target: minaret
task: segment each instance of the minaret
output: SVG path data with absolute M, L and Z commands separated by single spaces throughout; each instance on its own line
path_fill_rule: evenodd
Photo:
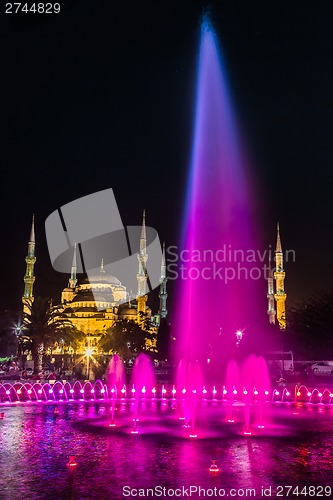
M 166 272 L 165 248 L 165 244 L 163 244 L 163 248 L 161 264 L 160 288 L 159 296 L 160 300 L 159 309 L 159 314 L 160 318 L 165 318 L 167 315 L 167 309 L 166 305 L 167 297 L 166 285 L 167 281 Z
M 71 275 L 68 284 L 68 288 L 75 289 L 77 283 L 76 272 L 77 268 L 76 263 L 76 242 L 74 245 L 74 249 L 72 262 L 71 271 Z
M 137 275 L 138 286 L 137 303 L 137 311 L 145 313 L 146 312 L 147 292 L 147 281 L 148 277 L 147 274 L 146 265 L 148 257 L 146 249 L 146 243 L 147 241 L 146 236 L 145 215 L 145 211 L 143 211 L 143 219 L 140 240 L 140 248 L 138 256 L 139 267 Z
M 104 268 L 104 260 L 102 257 L 101 261 L 100 270 L 100 274 L 105 274 L 106 272 Z
M 268 303 L 268 307 L 267 312 L 270 324 L 275 324 L 275 320 L 276 312 L 275 308 L 274 291 L 274 281 L 271 264 L 271 259 L 269 259 L 268 272 L 268 280 L 267 278 L 268 286 L 267 295 Z
M 34 265 L 36 261 L 35 252 L 35 239 L 34 218 L 34 214 L 32 218 L 32 223 L 29 242 L 28 243 L 28 251 L 27 255 L 25 259 L 26 263 L 26 272 L 24 278 L 24 290 L 22 299 L 23 307 L 23 312 L 30 313 L 30 309 L 26 306 L 32 303 L 34 299 L 33 290 L 33 286 L 35 281 L 34 270 Z
M 278 322 L 280 330 L 285 330 L 286 326 L 286 313 L 285 304 L 287 296 L 284 289 L 284 285 L 285 273 L 283 267 L 283 255 L 280 234 L 279 223 L 277 226 L 277 238 L 275 254 L 275 260 L 276 266 L 274 274 L 274 277 L 276 281 L 276 292 L 274 296 L 276 301 L 277 317 Z
M 76 294 L 77 277 L 76 275 L 77 271 L 76 252 L 77 244 L 76 246 L 76 242 L 74 245 L 72 263 L 71 268 L 71 272 L 67 287 L 63 289 L 61 296 L 61 301 L 64 305 L 65 304 L 72 301 Z

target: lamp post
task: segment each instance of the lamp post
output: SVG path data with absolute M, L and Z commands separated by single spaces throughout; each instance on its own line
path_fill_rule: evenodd
M 22 325 L 16 325 L 14 328 L 15 335 L 16 339 L 16 356 L 18 356 L 19 352 L 18 348 L 19 346 L 19 339 L 21 335 L 22 331 Z
M 236 336 L 236 345 L 238 346 L 243 337 L 243 332 L 241 330 L 237 330 L 235 334 Z
M 91 348 L 90 341 L 90 336 L 88 336 L 87 339 L 88 339 L 88 343 L 87 348 L 85 352 L 86 360 L 86 366 L 87 380 L 91 379 L 90 378 L 90 358 L 93 353 L 93 349 Z

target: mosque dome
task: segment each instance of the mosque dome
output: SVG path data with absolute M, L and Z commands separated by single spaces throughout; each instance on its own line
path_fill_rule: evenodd
M 117 285 L 121 285 L 121 282 L 114 276 L 101 273 L 98 273 L 87 276 L 84 280 L 83 278 L 82 282 L 84 284 L 106 284 Z
M 130 316 L 135 316 L 137 315 L 137 311 L 136 308 L 132 307 L 131 307 L 127 304 L 120 308 L 119 307 L 118 315 L 121 316 L 127 316 L 132 315 Z
M 107 293 L 103 295 L 97 291 L 94 294 L 92 289 L 82 289 L 76 294 L 72 301 L 72 303 L 89 302 L 103 302 L 108 303 L 113 301 L 113 297 L 112 293 Z

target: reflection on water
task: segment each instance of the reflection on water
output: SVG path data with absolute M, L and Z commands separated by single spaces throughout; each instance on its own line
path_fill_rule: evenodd
M 255 488 L 259 499 L 261 487 L 290 484 L 303 485 L 330 484 L 331 468 L 333 461 L 333 409 L 322 406 L 301 405 L 297 408 L 290 404 L 274 410 L 272 431 L 247 437 L 240 434 L 225 431 L 226 426 L 221 409 L 204 409 L 208 419 L 212 415 L 216 428 L 222 427 L 221 437 L 194 440 L 179 438 L 165 432 L 158 432 L 134 435 L 109 429 L 110 403 L 70 403 L 62 404 L 4 405 L 0 410 L 5 412 L 5 418 L 0 421 L 0 500 L 27 499 L 31 500 L 82 499 L 114 500 L 123 498 L 123 487 L 142 488 L 161 486 L 172 488 L 195 485 L 205 488 Z M 216 477 L 208 473 L 212 457 L 216 458 L 221 471 Z M 119 408 L 120 419 L 131 421 L 130 408 Z M 70 455 L 75 455 L 78 466 L 72 470 L 66 465 Z M 204 418 L 199 419 L 198 428 L 207 426 Z M 166 410 L 157 408 L 155 414 L 159 413 L 165 417 Z

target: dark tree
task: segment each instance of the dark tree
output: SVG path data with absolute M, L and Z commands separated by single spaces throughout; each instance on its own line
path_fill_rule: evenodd
M 162 318 L 158 329 L 157 342 L 158 360 L 164 360 L 168 358 L 170 353 L 171 333 L 171 326 L 166 318 Z
M 20 339 L 21 348 L 31 352 L 34 361 L 35 371 L 41 371 L 43 363 L 43 356 L 47 348 L 51 347 L 60 342 L 64 345 L 75 347 L 77 343 L 82 339 L 82 334 L 73 325 L 68 318 L 64 315 L 59 307 L 52 307 L 52 303 L 50 299 L 37 296 L 31 304 L 27 304 L 28 312 L 24 313 L 23 318 L 23 330 Z
M 8 357 L 13 356 L 17 354 L 18 338 L 21 332 L 21 326 L 22 320 L 21 315 L 19 312 L 8 310 L 4 310 L 0 315 L 0 357 Z
M 109 352 L 113 354 L 118 354 L 125 359 L 131 358 L 142 352 L 149 352 L 146 347 L 147 338 L 153 341 L 156 340 L 156 336 L 154 332 L 147 330 L 148 325 L 144 323 L 140 325 L 140 324 L 133 320 L 123 319 L 125 320 L 118 321 L 110 328 L 106 332 L 101 338 L 98 345 L 106 352 Z
M 317 359 L 332 359 L 333 345 L 333 295 L 326 292 L 316 292 L 307 299 L 291 308 L 288 314 L 288 335 L 293 349 L 301 358 L 310 360 Z

